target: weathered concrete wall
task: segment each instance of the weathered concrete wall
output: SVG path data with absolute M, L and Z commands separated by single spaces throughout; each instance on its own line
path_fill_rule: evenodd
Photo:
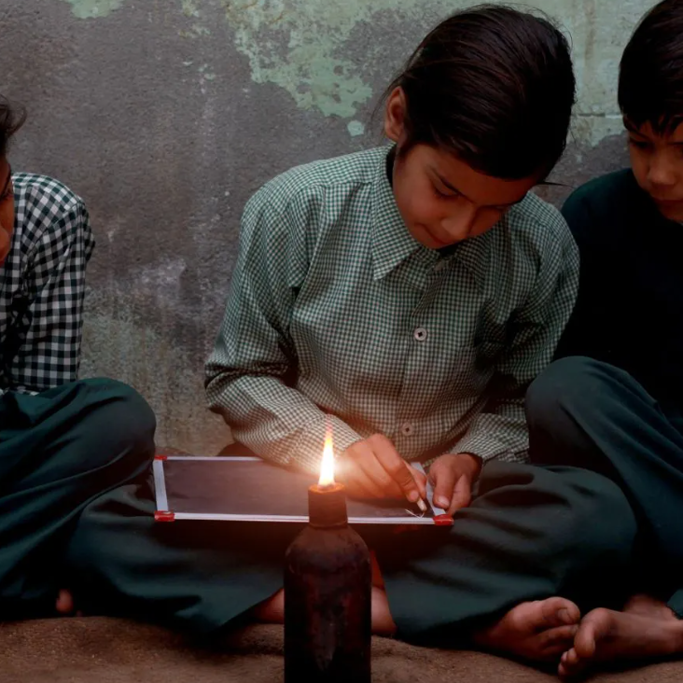
M 239 218 L 245 201 L 265 180 L 295 164 L 352 151 L 377 143 L 381 138 L 368 120 L 377 97 L 428 28 L 457 8 L 472 4 L 462 0 L 0 0 L 0 91 L 26 105 L 31 117 L 12 150 L 14 169 L 46 173 L 65 181 L 87 201 L 99 244 L 89 272 L 83 375 L 110 375 L 134 385 L 147 397 L 159 416 L 158 442 L 213 454 L 228 440 L 227 428 L 204 408 L 201 368 L 217 332 L 235 258 Z M 571 34 L 581 90 L 572 145 L 553 178 L 572 187 L 592 175 L 620 167 L 626 160 L 615 94 L 619 55 L 639 16 L 650 6 L 652 0 L 536 0 L 536 5 L 558 19 Z M 548 195 L 558 202 L 566 189 Z

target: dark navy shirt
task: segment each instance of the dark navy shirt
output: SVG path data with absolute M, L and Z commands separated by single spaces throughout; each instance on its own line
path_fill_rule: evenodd
M 579 294 L 574 312 L 558 348 L 557 356 L 585 355 L 610 363 L 631 373 L 653 397 L 665 406 L 680 410 L 683 405 L 683 225 L 664 218 L 649 197 L 638 185 L 631 171 L 626 170 L 595 179 L 575 191 L 565 203 L 562 212 L 571 229 L 579 248 L 581 261 Z

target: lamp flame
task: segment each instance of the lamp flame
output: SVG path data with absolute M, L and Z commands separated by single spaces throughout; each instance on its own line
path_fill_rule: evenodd
M 328 427 L 325 439 L 319 479 L 318 485 L 321 487 L 330 487 L 335 484 L 334 473 L 334 456 L 333 443 L 331 429 Z

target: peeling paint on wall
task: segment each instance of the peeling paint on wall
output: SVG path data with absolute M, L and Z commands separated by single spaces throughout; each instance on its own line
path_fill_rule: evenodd
M 394 17 L 398 25 L 422 26 L 425 33 L 437 20 L 472 4 L 471 0 L 434 0 L 428 5 L 430 20 L 425 18 L 425 4 L 419 0 L 346 0 L 342 2 L 299 0 L 221 0 L 226 8 L 226 17 L 234 30 L 237 49 L 248 57 L 253 80 L 258 83 L 274 83 L 286 89 L 302 109 L 317 109 L 326 116 L 354 117 L 361 105 L 369 100 L 373 91 L 367 80 L 370 74 L 345 54 L 344 48 L 354 29 L 363 22 L 371 25 L 382 12 Z M 612 3 L 593 0 L 536 0 L 535 5 L 557 19 L 572 34 L 573 52 L 579 78 L 580 113 L 590 115 L 616 114 L 615 88 L 618 59 L 630 33 L 637 20 L 650 5 L 650 0 L 638 0 L 622 3 L 616 21 Z M 378 58 L 382 58 L 381 47 L 376 52 Z
M 353 120 L 348 123 L 347 129 L 351 137 L 357 137 L 363 135 L 365 132 L 365 125 L 360 121 Z
M 301 110 L 318 110 L 322 115 L 353 119 L 373 95 L 372 73 L 358 65 L 383 58 L 383 45 L 370 46 L 371 57 L 348 53 L 348 42 L 355 29 L 363 24 L 371 26 L 382 16 L 392 16 L 397 25 L 424 26 L 424 32 L 439 18 L 472 4 L 471 0 L 431 0 L 428 20 L 421 0 L 324 0 L 166 0 L 168 9 L 173 7 L 193 22 L 188 29 L 180 32 L 183 37 L 200 40 L 210 34 L 213 27 L 207 18 L 209 9 L 223 13 L 232 32 L 235 48 L 248 59 L 252 81 L 258 84 L 274 84 L 286 90 Z M 615 17 L 614 3 L 594 0 L 536 0 L 537 7 L 558 20 L 571 34 L 579 88 L 579 98 L 574 136 L 577 141 L 595 146 L 606 136 L 620 130 L 615 94 L 618 64 L 621 52 L 637 20 L 651 6 L 651 0 L 625 0 Z M 126 0 L 67 0 L 78 18 L 104 17 L 123 5 Z M 218 79 L 224 74 L 224 65 L 214 64 L 202 77 L 203 82 Z M 362 134 L 356 122 L 350 121 L 347 128 L 352 137 Z
M 79 19 L 100 18 L 108 16 L 112 12 L 120 8 L 123 4 L 125 0 L 64 0 L 71 5 L 73 14 Z
M 194 17 L 196 18 L 200 16 L 198 6 L 196 0 L 181 0 L 181 7 L 184 14 L 189 17 Z

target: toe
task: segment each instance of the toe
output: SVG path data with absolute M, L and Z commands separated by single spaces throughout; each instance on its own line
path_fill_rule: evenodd
M 611 620 L 611 613 L 608 609 L 599 608 L 589 613 L 582 621 L 578 632 L 575 641 L 574 649 L 578 659 L 590 659 L 595 656 L 598 640 L 602 639 L 609 635 Z
M 558 675 L 564 679 L 575 677 L 581 670 L 581 661 L 575 649 L 571 647 L 561 658 L 558 670 Z
M 568 626 L 563 626 L 550 629 L 539 635 L 539 639 L 543 647 L 547 647 L 554 646 L 558 644 L 564 644 L 563 652 L 565 652 L 571 648 L 578 630 L 578 626 L 574 625 Z
M 61 614 L 71 614 L 74 610 L 74 603 L 72 595 L 68 590 L 63 589 L 59 591 L 55 606 L 57 611 Z
M 539 646 L 544 655 L 550 658 L 556 658 L 565 653 L 573 646 L 574 639 L 578 630 L 578 626 L 563 626 L 548 630 L 539 636 Z
M 563 660 L 561 660 L 559 665 L 558 666 L 558 677 L 561 679 L 565 679 L 569 677 L 570 673 L 568 668 L 566 664 Z
M 579 661 L 579 657 L 577 653 L 575 648 L 571 648 L 567 654 L 566 662 L 565 663 L 569 666 L 574 666 L 578 665 Z
M 541 610 L 545 628 L 566 625 L 578 624 L 581 615 L 578 606 L 572 602 L 564 598 L 558 597 L 554 597 L 546 600 L 541 603 Z

